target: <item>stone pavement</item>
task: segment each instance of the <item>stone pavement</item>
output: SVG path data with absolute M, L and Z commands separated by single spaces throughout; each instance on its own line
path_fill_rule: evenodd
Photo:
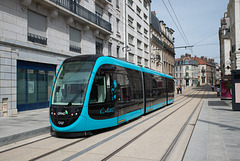
M 49 118 L 49 108 L 45 108 L 43 109 L 33 110 L 29 111 L 19 112 L 17 116 L 5 117 L 0 117 L 0 146 L 1 146 L 12 143 L 39 135 L 49 132 L 50 128 Z
M 232 111 L 232 100 L 221 100 L 220 98 L 212 97 L 205 100 L 201 111 L 194 130 L 190 141 L 183 160 L 186 161 L 230 161 L 240 161 L 240 111 Z

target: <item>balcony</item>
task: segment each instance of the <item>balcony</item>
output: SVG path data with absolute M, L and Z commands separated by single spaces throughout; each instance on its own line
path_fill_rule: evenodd
M 47 38 L 34 34 L 30 33 L 28 33 L 28 41 L 30 41 L 34 43 L 42 44 L 43 45 L 47 45 Z
M 75 2 L 76 1 L 70 0 L 50 0 L 50 1 L 55 3 L 55 4 L 64 8 L 77 15 L 86 20 L 91 22 L 108 31 L 108 32 L 112 32 L 111 25 L 110 23 L 98 16 L 94 13 L 88 10 Z
M 105 5 L 113 3 L 112 2 L 112 0 L 94 0 L 97 1 L 100 3 L 104 4 Z
M 73 45 L 70 45 L 69 50 L 75 52 L 81 53 L 81 48 Z

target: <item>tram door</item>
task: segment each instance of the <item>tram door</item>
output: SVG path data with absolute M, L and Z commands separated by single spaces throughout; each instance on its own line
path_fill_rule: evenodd
M 115 90 L 115 94 L 114 97 L 115 101 L 115 105 L 117 109 L 117 123 L 120 124 L 126 121 L 126 115 L 127 111 L 126 105 L 124 99 L 124 97 L 126 89 L 125 85 L 127 76 L 121 72 L 124 71 L 118 68 L 118 70 L 121 70 L 121 71 L 119 71 L 115 74 L 115 78 L 116 78 L 113 82 L 113 86 Z

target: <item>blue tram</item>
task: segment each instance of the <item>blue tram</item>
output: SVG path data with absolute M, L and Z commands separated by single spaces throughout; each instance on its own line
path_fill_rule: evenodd
M 145 68 L 111 57 L 95 55 L 83 55 L 66 59 L 62 64 L 58 71 L 54 82 L 50 103 L 50 122 L 52 127 L 51 134 L 55 136 L 80 136 L 94 130 L 112 127 L 133 119 L 169 104 L 173 103 L 174 99 L 174 81 L 171 76 L 164 74 Z

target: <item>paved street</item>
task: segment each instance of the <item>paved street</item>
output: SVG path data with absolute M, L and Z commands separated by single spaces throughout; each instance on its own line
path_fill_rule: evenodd
M 216 97 L 216 92 L 206 91 L 199 92 L 199 88 L 189 88 L 183 90 L 183 94 L 175 94 L 175 103 L 162 109 L 158 110 L 122 126 L 101 132 L 90 137 L 86 137 L 73 139 L 67 139 L 50 137 L 47 128 L 49 128 L 48 117 L 48 110 L 46 109 L 29 111 L 20 113 L 15 117 L 1 118 L 1 144 L 9 144 L 0 147 L 1 160 L 29 160 L 33 159 L 48 160 L 56 159 L 59 160 L 104 160 L 108 158 L 110 160 L 169 160 L 210 160 L 232 160 L 237 161 L 240 157 L 240 139 L 239 135 L 240 125 L 240 121 L 239 112 L 231 111 L 231 100 L 225 100 L 223 101 Z M 30 138 L 18 142 L 16 141 L 27 137 Z M 22 137 L 25 133 L 29 136 Z M 9 140 L 15 140 L 13 144 Z

